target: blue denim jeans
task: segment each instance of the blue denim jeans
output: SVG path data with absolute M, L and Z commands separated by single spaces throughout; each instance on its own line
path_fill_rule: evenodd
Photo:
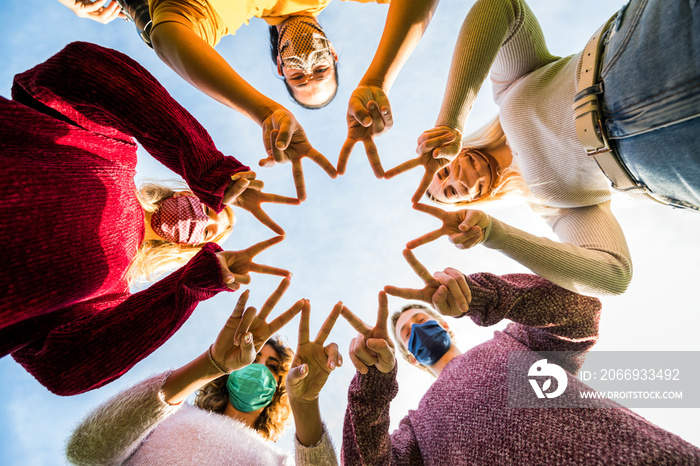
M 614 151 L 635 178 L 653 193 L 668 200 L 672 205 L 700 210 L 700 0 L 633 0 L 618 13 L 616 22 L 611 28 L 604 54 L 601 75 L 604 87 L 603 102 L 603 115 L 606 132 Z

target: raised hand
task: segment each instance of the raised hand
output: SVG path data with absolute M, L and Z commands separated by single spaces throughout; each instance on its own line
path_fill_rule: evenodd
M 265 265 L 254 263 L 253 258 L 258 254 L 269 247 L 282 241 L 284 236 L 277 236 L 266 240 L 240 251 L 221 251 L 216 253 L 221 269 L 223 281 L 229 289 L 235 290 L 239 289 L 241 284 L 246 284 L 250 283 L 250 272 L 275 275 L 286 277 L 290 277 L 291 273 L 287 270 Z
M 269 167 L 277 163 L 291 162 L 294 182 L 296 188 L 298 200 L 303 202 L 306 198 L 306 192 L 301 159 L 307 157 L 315 162 L 332 178 L 337 177 L 337 172 L 335 168 L 324 156 L 312 147 L 302 127 L 288 110 L 282 108 L 275 111 L 263 121 L 263 140 L 268 157 L 259 161 L 259 165 L 263 167 Z
M 375 366 L 381 373 L 388 373 L 392 371 L 396 363 L 394 352 L 394 344 L 389 334 L 387 326 L 388 314 L 388 305 L 387 294 L 380 290 L 378 298 L 379 303 L 376 324 L 372 329 L 346 307 L 342 307 L 342 315 L 359 334 L 351 342 L 349 352 L 350 359 L 357 370 L 366 375 L 369 366 Z
M 425 173 L 419 184 L 417 189 L 411 199 L 413 203 L 418 203 L 427 190 L 435 175 L 440 169 L 449 163 L 449 160 L 445 158 L 434 158 L 429 151 L 416 158 L 407 161 L 389 170 L 385 174 L 385 178 L 388 179 L 422 165 L 425 169 Z
M 406 247 L 412 249 L 433 241 L 446 234 L 451 242 L 459 249 L 466 249 L 478 244 L 483 240 L 485 229 L 491 224 L 490 217 L 482 211 L 470 209 L 464 209 L 452 212 L 448 212 L 439 208 L 420 203 L 413 204 L 414 209 L 428 214 L 441 220 L 443 224 L 440 228 L 428 233 L 408 242 Z
M 348 127 L 347 137 L 339 155 L 337 171 L 341 175 L 345 173 L 350 155 L 356 143 L 362 140 L 369 161 L 376 178 L 384 178 L 384 172 L 374 140 L 374 137 L 385 132 L 393 126 L 393 118 L 388 97 L 382 89 L 376 86 L 369 86 L 359 85 L 350 97 L 346 118 Z
M 343 306 L 341 301 L 335 305 L 319 331 L 314 341 L 310 341 L 309 329 L 310 317 L 310 302 L 306 299 L 303 306 L 299 328 L 298 346 L 292 363 L 292 367 L 286 379 L 286 386 L 290 401 L 306 403 L 317 401 L 319 394 L 331 372 L 337 367 L 342 366 L 342 358 L 339 354 L 337 344 L 333 343 L 323 346 L 339 315 Z
M 275 194 L 265 193 L 261 191 L 264 185 L 262 181 L 255 179 L 255 172 L 241 172 L 232 176 L 233 182 L 227 190 L 224 199 L 224 203 L 239 207 L 250 212 L 256 219 L 279 235 L 285 234 L 284 230 L 265 213 L 260 204 L 264 202 L 291 205 L 300 205 L 300 200 Z
M 410 249 L 405 249 L 403 253 L 404 257 L 413 270 L 425 282 L 425 287 L 421 289 L 403 288 L 392 286 L 385 286 L 384 290 L 388 294 L 406 299 L 419 300 L 433 305 L 435 309 L 443 315 L 456 317 L 468 312 L 471 299 L 471 292 L 463 274 L 456 269 L 448 268 L 441 272 L 437 272 L 432 275 L 417 259 Z
M 285 278 L 264 304 L 259 313 L 252 307 L 245 308 L 249 295 L 249 289 L 242 293 L 238 300 L 233 312 L 220 332 L 215 342 L 211 348 L 211 356 L 217 366 L 227 372 L 237 370 L 254 362 L 256 355 L 271 336 L 291 320 L 302 310 L 303 300 L 297 301 L 292 307 L 270 322 L 265 322 L 268 316 L 281 297 L 289 286 L 289 279 Z
M 79 17 L 93 20 L 101 23 L 106 24 L 117 18 L 126 18 L 121 9 L 120 5 L 114 0 L 108 2 L 105 0 L 57 0 L 62 4 L 70 9 Z
M 434 158 L 445 158 L 451 161 L 458 155 L 461 149 L 462 141 L 462 134 L 459 130 L 445 126 L 439 126 L 426 131 L 418 138 L 418 143 L 416 153 L 420 155 L 427 153 L 431 153 Z

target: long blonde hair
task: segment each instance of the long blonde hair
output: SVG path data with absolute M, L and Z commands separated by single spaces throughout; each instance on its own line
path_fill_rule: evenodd
M 127 282 L 130 286 L 138 282 L 153 281 L 163 274 L 185 264 L 200 251 L 203 245 L 176 244 L 162 240 L 149 240 L 143 242 L 139 247 L 125 275 Z M 150 181 L 143 184 L 137 192 L 137 198 L 144 211 L 152 213 L 158 209 L 161 202 L 180 192 L 192 194 L 183 183 L 175 183 L 175 188 L 183 188 L 178 190 L 155 182 Z M 234 221 L 234 215 L 231 207 L 226 205 L 225 210 L 230 220 L 229 225 L 210 241 L 219 244 L 224 242 L 232 232 Z
M 292 350 L 284 344 L 283 340 L 279 336 L 275 335 L 265 343 L 271 346 L 278 354 L 280 361 L 277 389 L 270 404 L 265 407 L 254 423 L 254 429 L 266 440 L 276 441 L 284 430 L 291 413 L 285 381 L 287 375 L 290 370 L 293 356 Z M 196 394 L 195 405 L 201 409 L 212 412 L 223 413 L 229 401 L 228 391 L 226 385 L 228 375 L 224 375 L 203 386 Z
M 456 206 L 465 205 L 473 205 L 477 203 L 491 201 L 501 198 L 509 194 L 519 194 L 529 196 L 529 191 L 523 178 L 514 160 L 510 166 L 499 172 L 499 181 L 488 194 L 475 200 L 455 200 L 447 202 L 438 199 L 427 190 L 426 195 L 431 201 L 439 204 Z M 473 148 L 486 151 L 498 147 L 506 142 L 506 137 L 501 125 L 498 114 L 496 117 L 474 132 L 463 138 L 462 143 L 463 150 Z M 456 159 L 452 163 L 457 163 L 457 157 Z

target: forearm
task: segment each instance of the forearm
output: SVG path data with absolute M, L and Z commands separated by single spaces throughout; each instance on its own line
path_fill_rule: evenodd
M 235 72 L 216 50 L 199 37 L 196 33 L 183 24 L 172 22 L 163 22 L 154 28 L 151 36 L 154 48 L 161 60 L 192 85 L 211 97 L 229 107 L 247 116 L 260 125 L 271 114 L 282 106 L 260 93 Z
M 489 248 L 498 250 L 520 263 L 539 275 L 566 289 L 580 293 L 599 295 L 620 294 L 625 291 L 631 280 L 632 274 L 632 266 L 625 247 L 617 247 L 613 244 L 595 244 L 595 242 L 580 241 L 580 245 L 555 241 L 528 233 L 492 218 L 487 237 L 483 244 Z
M 292 410 L 296 432 L 296 436 L 300 444 L 307 447 L 318 443 L 322 436 L 323 432 L 322 420 L 318 400 L 307 402 L 290 397 L 290 405 Z
M 208 383 L 220 377 L 224 374 L 214 367 L 209 358 L 208 352 L 205 352 L 189 363 L 171 372 L 163 384 L 162 393 L 165 402 L 171 405 L 177 405 L 184 401 L 188 396 Z
M 435 126 L 447 126 L 462 131 L 477 95 L 494 61 L 503 42 L 508 36 L 511 25 L 516 22 L 517 12 L 513 4 L 516 0 L 477 0 L 470 10 L 461 28 L 454 51 L 442 106 Z
M 390 5 L 386 22 L 380 42 L 374 57 L 360 84 L 378 86 L 388 93 L 401 69 L 417 45 L 428 25 L 439 0 L 393 0 Z

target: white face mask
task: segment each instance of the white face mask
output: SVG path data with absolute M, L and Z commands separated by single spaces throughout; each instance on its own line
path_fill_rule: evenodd
M 307 73 L 311 73 L 317 64 L 327 58 L 333 63 L 333 58 L 329 42 L 321 26 L 309 17 L 295 16 L 287 19 L 280 28 L 278 43 L 278 51 L 283 67 L 290 69 L 300 69 Z

